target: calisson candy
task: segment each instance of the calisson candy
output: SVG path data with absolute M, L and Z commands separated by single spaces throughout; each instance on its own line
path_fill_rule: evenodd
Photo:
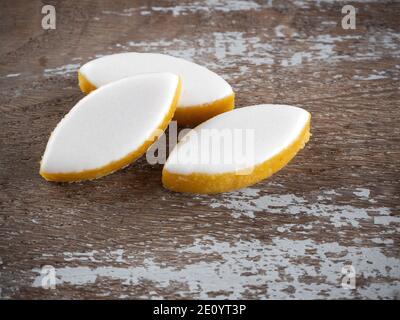
M 249 186 L 270 176 L 285 166 L 309 140 L 311 115 L 305 110 L 297 107 L 285 105 L 270 105 L 266 104 L 240 108 L 219 115 L 203 123 L 190 131 L 175 147 L 169 156 L 162 173 L 162 181 L 164 186 L 172 191 L 198 193 L 215 193 L 233 190 Z
M 116 81 L 104 86 L 80 100 L 60 122 L 52 133 L 41 161 L 40 172 L 41 176 L 47 180 L 54 181 L 78 181 L 97 178 L 111 173 L 128 165 L 142 155 L 154 141 L 160 130 L 165 130 L 173 116 L 179 98 L 181 83 L 179 76 L 171 73 L 155 73 L 136 76 Z
M 129 52 L 110 55 L 93 60 L 87 63 L 81 67 L 78 74 L 80 87 L 82 91 L 87 93 L 92 91 L 99 87 L 120 79 L 143 73 L 164 72 L 170 72 L 179 75 L 182 80 L 182 92 L 178 102 L 175 118 L 180 125 L 196 125 L 216 115 L 230 110 L 234 108 L 234 93 L 231 87 L 222 77 L 202 66 L 186 60 L 162 54 Z

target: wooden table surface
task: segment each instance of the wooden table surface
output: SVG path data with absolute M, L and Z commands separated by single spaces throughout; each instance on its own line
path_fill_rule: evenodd
M 400 2 L 350 1 L 357 10 L 355 31 L 341 29 L 343 1 L 309 1 L 213 0 L 188 2 L 156 1 L 47 1 L 56 7 L 56 30 L 42 30 L 42 1 L 9 1 L 0 2 L 0 290 L 0 298 L 228 298 L 271 299 L 345 298 L 360 299 L 377 298 L 400 299 L 400 103 Z M 290 164 L 271 178 L 246 189 L 213 196 L 172 193 L 162 188 L 161 165 L 149 165 L 144 157 L 124 170 L 95 181 L 73 184 L 46 183 L 38 174 L 40 160 L 50 133 L 61 118 L 83 95 L 77 86 L 77 69 L 86 62 L 102 55 L 129 51 L 166 53 L 197 62 L 222 75 L 233 87 L 237 95 L 237 107 L 262 103 L 285 103 L 303 107 L 312 113 L 312 139 Z M 353 266 L 356 276 L 356 287 L 348 290 L 342 286 L 344 266 Z M 46 289 L 40 286 L 46 275 L 42 268 L 49 265 L 55 268 L 56 289 Z

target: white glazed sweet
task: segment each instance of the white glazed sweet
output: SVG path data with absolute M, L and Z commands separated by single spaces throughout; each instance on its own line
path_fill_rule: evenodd
M 294 106 L 265 104 L 236 109 L 219 115 L 201 124 L 192 130 L 178 143 L 170 154 L 163 170 L 163 182 L 166 187 L 175 191 L 207 193 L 227 191 L 249 185 L 265 178 L 282 168 L 304 145 L 308 141 L 309 135 L 310 114 L 305 110 Z
M 234 106 L 234 94 L 232 88 L 222 77 L 202 66 L 186 60 L 162 54 L 129 52 L 110 55 L 99 58 L 91 61 L 82 66 L 79 71 L 79 79 L 81 90 L 87 93 L 97 88 L 117 80 L 127 77 L 143 73 L 162 72 L 170 72 L 179 75 L 182 81 L 182 86 L 181 95 L 179 99 L 175 118 L 181 125 L 196 125 L 218 114 L 231 110 Z
M 234 148 L 245 150 L 245 145 L 240 145 L 246 141 L 246 129 L 251 139 L 251 131 L 254 130 L 254 148 L 250 147 L 255 152 L 243 152 L 242 154 L 247 158 L 242 161 L 250 167 L 260 164 L 285 149 L 299 134 L 306 124 L 309 118 L 309 113 L 303 109 L 297 107 L 282 105 L 269 105 L 265 104 L 240 108 L 217 116 L 203 123 L 192 130 L 185 137 L 183 142 L 178 143 L 170 155 L 165 165 L 165 169 L 173 173 L 189 174 L 194 172 L 210 174 L 232 172 L 237 169 L 235 161 L 215 161 L 215 163 L 196 161 L 200 159 L 210 159 L 218 153 L 224 154 L 227 144 L 220 143 L 216 145 L 224 136 L 229 142 L 230 136 Z M 242 134 L 243 139 L 235 139 L 235 132 L 238 128 Z M 215 137 L 219 134 L 221 139 L 208 139 L 207 130 Z M 210 130 L 218 130 L 213 132 Z
M 150 145 L 153 133 L 157 129 L 165 129 L 173 115 L 179 95 L 180 80 L 177 75 L 169 73 L 153 73 L 123 79 L 104 86 L 80 100 L 59 123 L 51 135 L 41 162 L 40 174 L 48 180 L 63 181 L 74 181 L 95 178 L 109 173 L 127 165 L 145 152 L 144 145 Z
M 182 81 L 182 89 L 181 96 L 178 103 L 178 107 L 190 107 L 203 105 L 227 97 L 233 93 L 231 86 L 221 77 L 206 68 L 192 62 L 182 59 L 163 54 L 130 52 L 128 53 L 122 53 L 105 56 L 91 61 L 82 66 L 79 71 L 88 81 L 96 87 L 100 87 L 111 82 L 142 73 L 161 72 L 169 72 L 180 75 Z

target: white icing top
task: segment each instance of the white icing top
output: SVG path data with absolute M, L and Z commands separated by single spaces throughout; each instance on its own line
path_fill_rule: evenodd
M 201 173 L 214 174 L 232 172 L 239 170 L 250 169 L 257 165 L 262 163 L 287 148 L 299 135 L 304 128 L 310 116 L 308 112 L 303 109 L 294 106 L 265 104 L 236 109 L 219 115 L 206 121 L 190 131 L 179 142 L 170 154 L 164 168 L 167 172 L 180 174 Z
M 81 99 L 59 123 L 50 136 L 41 164 L 41 171 L 48 173 L 70 173 L 99 168 L 124 157 L 129 153 L 138 149 L 151 135 L 158 127 L 169 112 L 179 81 L 179 76 L 169 73 L 156 73 L 136 76 L 120 80 L 100 88 Z
M 137 53 L 132 52 L 109 55 L 91 61 L 82 66 L 79 71 L 86 79 L 96 87 L 100 87 L 113 81 L 142 73 L 157 72 L 169 72 L 180 75 L 182 82 L 182 90 L 180 99 L 178 103 L 178 107 L 190 107 L 202 105 L 230 96 L 233 92 L 231 86 L 221 77 L 206 68 L 194 63 L 167 55 L 150 53 Z

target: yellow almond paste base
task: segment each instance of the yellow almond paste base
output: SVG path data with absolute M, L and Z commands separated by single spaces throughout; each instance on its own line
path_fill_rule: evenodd
M 235 96 L 233 92 L 233 94 L 221 99 L 211 102 L 211 103 L 198 106 L 184 107 L 177 108 L 175 112 L 174 119 L 182 126 L 194 126 L 203 122 L 217 115 L 233 109 L 234 107 L 234 100 Z M 85 93 L 89 93 L 97 88 L 89 82 L 79 71 L 78 76 L 79 84 L 81 91 Z
M 176 109 L 177 103 L 180 96 L 181 88 L 181 81 L 180 78 L 174 97 L 168 112 L 161 123 L 149 138 L 138 148 L 121 159 L 114 161 L 102 167 L 94 169 L 77 172 L 63 173 L 47 173 L 40 170 L 40 175 L 45 179 L 49 181 L 64 182 L 76 182 L 84 180 L 92 180 L 112 173 L 127 166 L 144 154 L 154 141 L 158 138 L 160 130 L 164 131 L 167 127 L 173 116 Z M 80 86 L 81 84 L 81 77 L 80 79 Z
M 219 100 L 214 101 L 211 103 L 198 106 L 187 107 L 183 107 L 177 108 L 174 118 L 180 126 L 195 126 L 215 116 L 228 111 L 232 110 L 234 107 L 234 92 L 233 94 Z
M 89 82 L 79 71 L 78 73 L 78 78 L 79 86 L 81 90 L 81 91 L 87 94 L 91 92 L 92 91 L 96 90 L 96 87 Z
M 246 174 L 247 170 L 241 174 L 238 172 L 231 172 L 220 174 L 214 174 L 194 173 L 186 175 L 171 173 L 164 169 L 162 173 L 162 180 L 164 187 L 172 191 L 183 192 L 209 194 L 231 191 L 249 186 L 269 177 L 284 167 L 305 145 L 309 141 L 310 135 L 310 118 L 302 131 L 293 143 L 288 147 L 278 154 L 262 163 L 254 167 L 250 174 Z

